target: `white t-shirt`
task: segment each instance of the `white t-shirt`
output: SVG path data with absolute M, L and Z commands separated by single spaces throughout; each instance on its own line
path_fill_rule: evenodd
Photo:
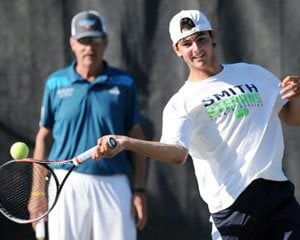
M 287 179 L 282 170 L 282 161 L 284 145 L 280 120 L 278 116 L 279 111 L 286 102 L 279 95 L 280 87 L 278 86 L 279 80 L 267 70 L 257 65 L 238 63 L 237 64 L 223 65 L 223 70 L 218 74 L 207 79 L 196 82 L 186 82 L 178 92 L 170 99 L 163 112 L 163 124 L 161 142 L 179 144 L 188 149 L 193 161 L 201 197 L 208 205 L 210 212 L 214 213 L 229 207 L 246 187 L 255 179 L 262 178 L 283 181 Z

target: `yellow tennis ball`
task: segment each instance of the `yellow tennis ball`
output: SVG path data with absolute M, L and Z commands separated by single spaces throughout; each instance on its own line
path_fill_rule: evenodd
M 25 143 L 21 142 L 17 142 L 13 144 L 10 149 L 10 153 L 13 159 L 20 159 L 27 158 L 29 153 L 29 149 L 27 145 Z

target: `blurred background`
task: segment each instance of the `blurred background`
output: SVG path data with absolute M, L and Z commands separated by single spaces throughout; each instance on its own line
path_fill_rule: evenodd
M 183 84 L 187 76 L 187 68 L 172 50 L 168 29 L 169 19 L 181 9 L 199 9 L 206 13 L 217 33 L 217 51 L 223 63 L 230 63 L 242 61 L 259 64 L 268 69 L 281 79 L 288 74 L 300 74 L 300 49 L 299 45 L 300 29 L 299 0 L 211 0 L 207 1 L 203 0 L 130 0 L 126 1 L 116 0 L 1 0 L 0 7 L 0 162 L 9 160 L 9 147 L 16 141 L 25 141 L 30 147 L 31 155 L 34 145 L 35 135 L 38 129 L 41 101 L 45 79 L 50 72 L 68 65 L 73 58 L 69 45 L 71 16 L 82 10 L 94 9 L 100 12 L 104 18 L 109 35 L 109 44 L 105 58 L 110 64 L 125 69 L 136 78 L 143 117 L 143 123 L 147 139 L 159 140 L 161 132 L 161 122 L 162 110 L 167 101 Z M 149 215 L 147 227 L 139 234 L 139 240 L 210 240 L 210 230 L 209 217 L 206 204 L 200 199 L 194 175 L 193 165 L 190 160 L 183 166 L 168 165 L 150 159 L 147 180 Z M 296 185 L 296 197 L 300 201 L 300 128 L 283 126 L 286 146 L 284 160 L 285 172 Z M 0 240 L 20 239 L 25 240 L 33 240 L 34 236 L 30 226 L 11 223 L 0 215 Z

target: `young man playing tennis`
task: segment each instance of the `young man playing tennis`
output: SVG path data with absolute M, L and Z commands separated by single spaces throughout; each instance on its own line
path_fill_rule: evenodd
M 123 136 L 113 136 L 119 145 L 113 150 L 106 146 L 108 136 L 98 139 L 98 147 L 94 155 L 95 160 L 101 156 L 113 156 L 123 150 L 130 150 L 167 163 L 184 163 L 189 153 L 192 157 L 201 196 L 208 205 L 214 229 L 212 235 L 212 239 L 247 239 L 251 240 L 272 239 L 300 239 L 300 208 L 294 196 L 294 186 L 287 178 L 282 170 L 282 161 L 284 145 L 280 120 L 290 125 L 300 125 L 300 78 L 295 76 L 289 76 L 281 82 L 272 74 L 260 66 L 243 63 L 231 64 L 220 64 L 215 52 L 216 38 L 210 23 L 204 14 L 195 10 L 180 11 L 171 19 L 169 28 L 174 50 L 177 55 L 184 60 L 189 69 L 189 75 L 187 80 L 179 91 L 170 99 L 163 112 L 163 124 L 161 142 L 139 140 Z

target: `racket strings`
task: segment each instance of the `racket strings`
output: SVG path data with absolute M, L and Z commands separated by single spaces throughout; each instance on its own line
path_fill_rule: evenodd
M 2 168 L 0 172 L 1 185 L 0 188 L 0 205 L 3 210 L 6 214 L 19 217 L 24 219 L 28 219 L 28 214 L 24 211 L 20 211 L 23 207 L 27 198 L 28 198 L 30 184 L 31 180 L 28 176 L 31 176 L 31 169 L 27 166 L 22 166 L 25 164 L 21 164 L 21 168 L 16 164 L 9 164 Z
M 56 196 L 57 189 L 56 184 L 50 184 L 52 177 L 52 172 L 43 165 L 37 163 L 23 162 L 17 162 L 17 161 L 3 166 L 0 171 L 0 209 L 5 216 L 14 219 L 14 221 L 22 223 L 28 221 L 33 220 L 46 213 L 53 202 L 55 197 L 49 197 L 52 196 Z

